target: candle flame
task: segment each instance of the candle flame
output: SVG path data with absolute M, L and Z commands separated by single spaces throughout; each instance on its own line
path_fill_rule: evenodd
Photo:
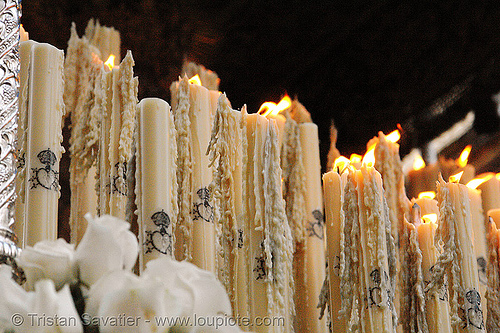
M 112 70 L 114 66 L 114 62 L 116 57 L 112 54 L 110 54 L 108 58 L 104 64 L 110 69 L 108 70 Z
M 468 160 L 472 147 L 471 145 L 467 145 L 461 153 L 458 159 L 457 158 L 457 163 L 460 168 L 464 168 L 467 164 Z
M 436 223 L 437 221 L 437 214 L 433 213 L 431 214 L 427 214 L 422 216 L 422 218 L 421 218 L 423 223 L 429 223 L 431 222 Z
M 280 100 L 281 101 L 277 104 L 273 102 L 266 102 L 262 104 L 258 111 L 258 113 L 265 117 L 270 116 L 268 115 L 274 116 L 278 114 L 282 111 L 285 110 L 291 106 L 291 101 L 290 96 L 286 95 Z
M 500 181 L 500 173 L 498 173 L 495 175 L 496 179 Z
M 201 80 L 199 75 L 197 74 L 195 75 L 188 80 L 189 83 L 192 84 L 202 86 Z
M 437 196 L 436 195 L 435 191 L 423 191 L 425 192 L 420 192 L 418 195 L 418 199 L 426 198 L 429 199 L 433 199 Z
M 364 164 L 367 166 L 374 166 L 375 162 L 375 148 L 377 144 L 375 143 L 374 142 L 367 150 L 367 151 L 363 157 L 362 162 Z
M 419 170 L 425 168 L 426 165 L 424 160 L 423 160 L 422 156 L 418 155 L 417 155 L 414 160 L 413 165 L 413 170 Z
M 460 180 L 464 172 L 465 171 L 462 171 L 458 173 L 450 176 L 449 178 L 449 182 L 454 183 L 458 183 Z
M 335 159 L 333 166 L 333 170 L 340 174 L 342 174 L 347 168 L 350 164 L 350 160 L 343 156 L 339 156 L 339 157 Z
M 349 159 L 351 163 L 351 164 L 360 163 L 361 163 L 362 160 L 362 156 L 358 154 L 351 154 Z
M 397 129 L 386 135 L 386 140 L 390 142 L 395 143 L 399 141 L 401 137 L 400 133 L 398 129 Z
M 487 181 L 492 178 L 493 178 L 494 174 L 492 173 L 488 173 L 482 176 L 479 176 L 469 181 L 466 185 L 467 187 L 472 189 L 476 189 L 483 183 Z

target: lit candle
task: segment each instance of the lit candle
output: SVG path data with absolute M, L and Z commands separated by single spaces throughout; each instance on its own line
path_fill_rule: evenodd
M 413 170 L 410 170 L 407 176 L 406 186 L 406 190 L 409 198 L 416 198 L 419 193 L 429 191 L 436 191 L 436 182 L 438 178 L 439 170 L 438 166 L 436 163 L 426 166 L 425 162 L 421 156 L 417 156 L 414 162 L 413 166 Z
M 246 135 L 243 138 L 243 217 L 248 225 L 248 248 L 247 252 L 248 268 L 248 313 L 251 319 L 278 316 L 285 318 L 285 328 L 269 327 L 256 327 L 258 332 L 274 332 L 279 329 L 285 332 L 292 331 L 292 317 L 295 313 L 295 307 L 293 301 L 293 280 L 292 276 L 293 242 L 285 211 L 284 203 L 281 190 L 281 169 L 279 165 L 279 155 L 275 120 L 268 120 L 258 114 L 250 114 L 244 117 Z
M 39 43 L 32 41 L 21 42 L 20 52 L 22 60 L 20 82 L 22 92 L 20 98 L 20 119 L 21 128 L 25 133 L 20 137 L 24 142 L 18 145 L 22 148 L 20 153 L 24 158 L 24 166 L 21 170 L 19 189 L 23 203 L 18 209 L 23 211 L 18 215 L 16 221 L 23 226 L 23 245 L 32 246 L 37 242 L 43 240 L 55 240 L 57 236 L 58 199 L 60 195 L 59 176 L 59 162 L 64 150 L 61 145 L 62 139 L 62 119 L 64 114 L 63 93 L 63 72 L 64 52 L 51 45 Z
M 325 206 L 326 241 L 330 297 L 330 301 L 329 306 L 330 310 L 331 332 L 345 332 L 346 325 L 343 317 L 339 317 L 339 313 L 342 303 L 340 295 L 340 269 L 341 247 L 341 235 L 343 231 L 343 220 L 342 203 L 343 188 L 347 179 L 348 172 L 346 168 L 350 162 L 341 156 L 335 162 L 332 170 L 323 175 L 323 183 Z
M 466 184 L 473 179 L 474 179 L 475 175 L 475 169 L 473 165 L 468 164 L 468 160 L 472 147 L 471 145 L 467 145 L 461 153 L 457 160 L 456 161 L 458 168 L 457 172 L 459 172 L 463 171 L 460 181 L 461 184 Z
M 458 183 L 458 178 L 450 177 L 450 182 L 446 183 L 441 177 L 438 184 L 438 198 L 440 213 L 436 239 L 443 242 L 443 251 L 434 267 L 432 279 L 426 290 L 442 287 L 445 273 L 448 279 L 452 321 L 458 322 L 457 328 L 459 332 L 485 332 L 482 308 L 477 263 L 474 250 L 474 241 L 468 191 L 466 186 Z
M 139 240 L 141 247 L 139 258 L 141 270 L 145 268 L 146 263 L 151 260 L 166 255 L 173 256 L 173 237 L 172 226 L 177 218 L 177 192 L 176 163 L 177 151 L 175 141 L 176 136 L 173 117 L 167 102 L 157 98 L 145 98 L 138 105 L 138 122 L 136 138 L 136 185 L 135 189 L 139 230 Z
M 402 231 L 399 235 L 400 257 L 400 290 L 401 294 L 400 311 L 400 321 L 403 332 L 409 332 L 413 331 L 420 332 L 426 332 L 428 328 L 425 308 L 424 287 L 425 287 L 422 269 L 423 256 L 419 246 L 416 226 L 421 224 L 420 217 L 420 209 L 417 205 L 413 205 L 411 214 L 409 216 L 411 223 L 405 219 L 403 222 Z
M 385 194 L 389 208 L 390 218 L 392 229 L 392 234 L 396 243 L 398 242 L 398 234 L 402 227 L 405 214 L 409 206 L 409 201 L 406 195 L 404 185 L 404 177 L 402 171 L 402 166 L 399 154 L 399 144 L 397 144 L 400 138 L 399 130 L 396 130 L 387 135 L 379 131 L 379 136 L 372 139 L 368 144 L 367 156 L 373 150 L 375 161 L 374 165 L 377 171 L 379 171 L 382 177 L 384 186 Z
M 443 285 L 440 289 L 433 289 L 426 292 L 425 306 L 426 310 L 426 316 L 429 332 L 438 332 L 449 333 L 453 332 L 450 319 L 449 310 L 447 285 Z M 434 243 L 436 228 L 437 214 L 422 215 L 422 223 L 417 226 L 418 243 L 422 254 L 422 272 L 425 286 L 432 280 L 432 271 L 438 257 L 438 251 Z
M 29 34 L 24 28 L 22 24 L 20 26 L 20 42 L 27 41 L 29 40 Z
M 341 267 L 341 288 L 343 300 L 342 312 L 346 316 L 347 330 L 360 325 L 363 332 L 394 332 L 397 320 L 394 306 L 392 301 L 394 297 L 396 269 L 396 251 L 394 242 L 391 236 L 391 227 L 388 208 L 385 203 L 383 186 L 380 174 L 373 167 L 363 164 L 360 170 L 350 171 L 344 191 L 344 203 L 343 208 L 345 216 L 343 253 L 345 257 Z
M 500 309 L 499 305 L 500 293 L 500 232 L 494 222 L 491 220 L 488 224 L 487 241 L 488 239 L 488 255 L 487 278 L 488 283 L 487 304 L 488 314 L 486 322 L 486 328 L 488 332 L 498 332 L 500 329 Z
M 192 77 L 198 75 L 200 79 L 200 85 L 201 85 L 212 91 L 218 91 L 219 89 L 220 80 L 218 76 L 215 72 L 205 68 L 203 65 L 195 64 L 197 63 L 185 61 L 183 64 L 183 67 L 181 71 L 181 75 L 187 75 L 188 77 Z
M 174 120 L 177 133 L 177 140 L 178 167 L 177 171 L 179 215 L 174 230 L 176 242 L 174 248 L 175 258 L 179 260 L 189 260 L 199 267 L 216 273 L 215 238 L 215 229 L 213 221 L 213 196 L 209 189 L 209 185 L 212 181 L 212 170 L 210 166 L 210 160 L 206 153 L 211 137 L 212 118 L 215 113 L 209 90 L 184 76 L 181 80 L 172 84 L 171 91 L 176 102 L 173 109 Z
M 271 102 L 266 102 L 262 104 L 258 111 L 258 113 L 264 116 L 269 119 L 273 119 L 276 121 L 278 129 L 278 142 L 280 148 L 283 142 L 284 132 L 285 127 L 286 119 L 284 115 L 279 113 L 287 109 L 291 106 L 291 101 L 288 95 L 285 95 L 278 104 Z
M 481 192 L 482 203 L 483 211 L 486 215 L 491 209 L 500 209 L 500 183 L 499 176 L 492 173 L 483 173 L 476 178 L 487 179 L 477 187 Z M 485 216 L 485 224 L 488 221 L 487 216 Z
M 216 112 L 211 138 L 208 150 L 211 163 L 213 163 L 214 179 L 210 189 L 214 194 L 214 201 L 216 209 L 214 216 L 214 222 L 217 226 L 217 236 L 219 245 L 218 267 L 219 279 L 226 288 L 232 304 L 234 316 L 247 316 L 247 303 L 248 299 L 247 282 L 247 261 L 245 257 L 245 252 L 248 245 L 245 241 L 246 237 L 245 226 L 242 214 L 242 116 L 246 114 L 246 105 L 241 112 L 231 109 L 226 95 L 221 95 Z
M 476 258 L 479 277 L 481 299 L 483 300 L 482 307 L 485 318 L 486 316 L 486 305 L 485 298 L 487 286 L 486 272 L 487 260 L 486 262 L 487 255 L 487 251 L 485 223 L 485 219 L 482 207 L 481 196 L 481 190 L 476 189 L 486 179 L 475 178 L 466 183 L 470 202 L 472 225 L 474 240 L 474 249 Z
M 99 162 L 99 173 L 100 183 L 98 211 L 100 215 L 109 214 L 127 220 L 128 199 L 127 168 L 132 156 L 132 147 L 134 128 L 136 120 L 137 104 L 137 90 L 138 82 L 137 77 L 133 77 L 133 67 L 134 63 L 131 52 L 129 50 L 119 67 L 115 66 L 108 72 L 101 70 L 100 91 L 97 92 L 101 110 L 101 130 Z
M 420 207 L 420 211 L 422 216 L 429 214 L 436 214 L 436 217 L 439 213 L 438 203 L 436 199 L 435 201 L 436 193 L 433 191 L 425 191 L 427 192 L 422 192 L 418 194 L 418 198 L 417 199 L 413 198 L 412 200 L 412 204 L 416 204 Z

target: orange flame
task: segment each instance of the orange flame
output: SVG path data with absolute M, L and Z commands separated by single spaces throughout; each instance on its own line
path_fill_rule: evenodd
M 500 172 L 495 175 L 496 179 L 500 181 Z
M 363 157 L 362 162 L 364 164 L 367 166 L 374 166 L 375 162 L 375 152 L 376 143 L 373 143 L 367 150 L 367 151 Z
M 277 104 L 273 102 L 266 102 L 262 104 L 258 111 L 259 114 L 266 117 L 270 115 L 275 116 L 281 112 L 281 111 L 285 110 L 291 106 L 291 101 L 290 96 L 286 95 L 280 100 L 281 101 Z
M 386 135 L 386 140 L 390 142 L 395 143 L 399 141 L 401 137 L 400 133 L 398 129 L 397 129 Z
M 360 163 L 361 163 L 362 159 L 362 156 L 357 154 L 351 154 L 351 155 L 349 159 L 351 163 L 351 164 Z
M 110 69 L 108 70 L 112 70 L 114 66 L 114 62 L 116 57 L 112 54 L 110 54 L 108 58 L 104 64 Z
M 202 86 L 201 80 L 198 74 L 195 75 L 188 80 L 189 83 L 192 84 Z
M 437 196 L 436 195 L 435 191 L 423 191 L 425 192 L 420 192 L 418 195 L 418 199 L 426 198 L 429 199 L 433 199 Z
M 464 168 L 467 164 L 468 160 L 472 147 L 471 145 L 467 145 L 461 153 L 458 159 L 457 158 L 457 163 L 460 168 Z
M 449 182 L 454 183 L 458 183 L 460 180 L 464 172 L 465 171 L 462 171 L 460 172 L 450 176 L 449 178 Z
M 422 216 L 421 218 L 423 223 L 429 223 L 431 222 L 436 223 L 437 221 L 437 214 L 433 213 L 431 214 L 427 214 Z
M 425 168 L 426 165 L 424 160 L 423 160 L 422 156 L 418 155 L 417 155 L 414 160 L 413 165 L 413 170 L 419 170 Z
M 339 156 L 339 157 L 335 159 L 333 166 L 333 170 L 339 173 L 340 174 L 342 174 L 350 164 L 350 160 L 343 156 Z
M 486 174 L 481 176 L 481 175 L 469 181 L 466 185 L 467 187 L 472 189 L 476 189 L 483 183 L 487 181 L 495 176 L 493 173 L 488 173 Z

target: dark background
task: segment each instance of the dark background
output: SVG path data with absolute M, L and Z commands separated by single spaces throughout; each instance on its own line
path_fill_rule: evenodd
M 221 80 L 220 89 L 226 93 L 235 109 L 247 104 L 250 112 L 256 112 L 261 103 L 269 100 L 277 102 L 285 92 L 301 101 L 311 113 L 313 120 L 319 125 L 322 159 L 325 164 L 329 143 L 329 125 L 333 119 L 339 131 L 338 148 L 345 155 L 364 152 L 366 142 L 380 131 L 391 132 L 399 122 L 404 130 L 400 153 L 406 154 L 411 147 L 421 146 L 460 119 L 471 109 L 476 112 L 475 134 L 480 135 L 497 132 L 499 125 L 496 105 L 490 97 L 500 90 L 500 2 L 488 1 L 310 1 L 227 1 L 93 0 L 89 1 L 59 0 L 24 0 L 22 22 L 33 40 L 50 43 L 65 51 L 69 37 L 71 21 L 75 22 L 81 37 L 89 18 L 98 18 L 101 24 L 114 27 L 120 31 L 122 39 L 122 57 L 131 49 L 136 63 L 135 72 L 139 79 L 139 98 L 158 97 L 170 101 L 169 85 L 178 77 L 184 56 L 217 72 Z

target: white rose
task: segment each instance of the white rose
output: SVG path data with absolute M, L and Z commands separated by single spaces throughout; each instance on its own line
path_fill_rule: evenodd
M 35 283 L 40 280 L 45 279 L 50 279 L 54 281 L 56 289 L 61 289 L 66 283 L 70 283 L 76 279 L 76 268 L 74 258 L 74 245 L 68 243 L 63 239 L 58 239 L 55 241 L 43 241 L 36 243 L 33 247 L 27 246 L 21 253 L 17 260 L 18 265 L 24 270 L 27 279 L 26 286 L 29 290 L 33 290 Z
M 86 232 L 77 248 L 75 256 L 79 271 L 80 280 L 89 287 L 108 272 L 119 270 L 131 270 L 137 259 L 139 249 L 136 236 L 129 229 L 131 225 L 127 222 L 112 216 L 106 215 L 94 219 L 87 213 L 86 217 L 88 224 Z
M 192 264 L 184 261 L 180 262 L 166 256 L 148 262 L 143 275 L 156 277 L 164 282 L 166 288 L 176 295 L 181 301 L 182 307 L 182 311 L 181 315 L 186 317 L 195 315 L 199 317 L 204 316 L 215 316 L 224 314 L 231 315 L 231 305 L 227 294 L 223 286 L 217 279 L 213 273 L 203 270 Z
M 33 327 L 28 331 L 33 332 L 38 330 L 41 332 L 46 332 L 49 330 L 55 332 L 66 332 L 70 333 L 77 332 L 83 332 L 83 327 L 78 313 L 74 305 L 71 293 L 67 283 L 60 291 L 56 292 L 54 284 L 52 280 L 40 280 L 35 285 L 35 292 L 30 292 L 30 315 L 24 322 Z
M 174 318 L 179 315 L 181 306 L 175 296 L 165 289 L 163 282 L 158 279 L 143 276 L 139 277 L 127 271 L 116 271 L 104 276 L 91 287 L 85 313 L 82 318 L 85 324 L 99 324 L 99 332 L 167 332 L 170 326 L 168 321 L 158 322 L 166 318 Z
M 78 314 L 75 308 L 68 284 L 57 292 L 53 281 L 48 279 L 36 282 L 34 288 L 34 292 L 27 292 L 12 279 L 12 273 L 10 267 L 3 265 L 0 269 L 0 303 L 0 327 L 17 332 L 83 332 L 83 328 Z

